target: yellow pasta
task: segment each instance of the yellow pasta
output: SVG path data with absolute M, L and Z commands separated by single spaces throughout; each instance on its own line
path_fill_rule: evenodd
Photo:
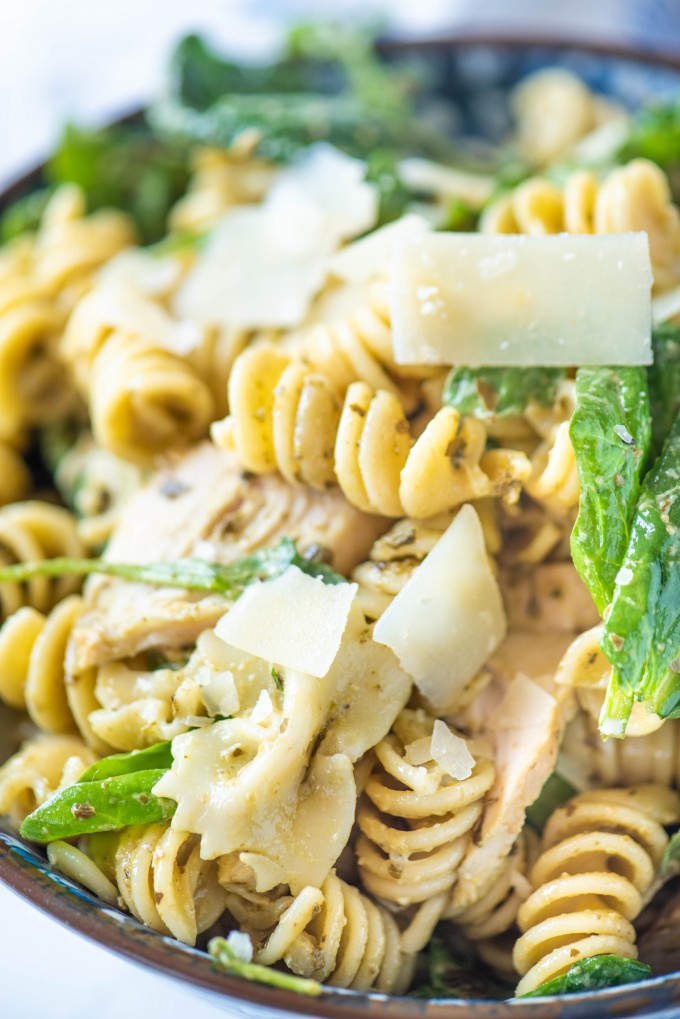
M 170 934 L 186 944 L 193 945 L 198 935 L 213 925 L 225 909 L 226 894 L 217 882 L 217 864 L 200 859 L 198 837 L 172 828 L 166 823 L 130 826 L 122 832 L 90 837 L 90 853 L 117 887 L 125 907 L 140 921 L 163 934 Z
M 634 921 L 652 889 L 668 838 L 663 827 L 680 821 L 680 796 L 661 785 L 596 790 L 578 795 L 553 813 L 543 833 L 542 852 L 531 870 L 530 879 L 534 891 L 519 909 L 518 922 L 522 934 L 514 948 L 514 964 L 522 977 L 515 993 L 524 994 L 566 971 L 578 960 L 604 954 L 636 958 Z
M 337 482 L 349 501 L 362 510 L 389 516 L 428 517 L 470 500 L 493 495 L 516 500 L 532 469 L 527 456 L 519 451 L 502 449 L 485 450 L 486 436 L 484 425 L 475 419 L 463 419 L 456 410 L 443 406 L 415 439 L 399 400 L 392 391 L 372 389 L 366 382 L 351 382 L 341 405 L 334 387 L 325 377 L 269 345 L 251 347 L 237 358 L 229 382 L 230 417 L 212 427 L 213 440 L 220 446 L 234 449 L 246 469 L 262 474 L 278 469 L 291 483 L 305 483 L 321 489 Z
M 121 250 L 135 242 L 135 230 L 131 218 L 123 212 L 105 209 L 87 216 L 85 195 L 77 185 L 66 184 L 58 189 L 48 203 L 35 243 L 34 256 L 34 271 L 37 282 L 59 301 L 61 311 L 68 311 L 77 299 L 88 287 L 96 270 Z
M 66 733 L 75 731 L 75 725 L 68 701 L 65 672 L 65 658 L 67 642 L 74 622 L 81 610 L 82 600 L 76 595 L 71 595 L 59 603 L 47 617 L 30 606 L 24 606 L 10 616 L 0 628 L 0 697 L 13 707 L 26 710 L 35 724 L 43 731 L 50 733 Z
M 662 169 L 647 159 L 636 159 L 625 165 L 614 169 L 600 182 L 591 171 L 577 170 L 569 175 L 563 188 L 540 178 L 529 179 L 485 209 L 479 228 L 486 233 L 524 233 L 532 235 L 553 234 L 564 232 L 576 234 L 601 234 L 646 230 L 649 237 L 650 251 L 656 289 L 661 291 L 677 284 L 680 276 L 680 212 L 673 202 L 668 181 Z
M 494 783 L 494 767 L 488 758 L 480 756 L 468 778 L 454 781 L 432 757 L 430 748 L 434 719 L 423 712 L 404 709 L 394 724 L 392 732 L 374 748 L 377 764 L 366 784 L 357 812 L 357 822 L 361 833 L 357 841 L 356 850 L 361 879 L 368 892 L 379 898 L 403 907 L 438 898 L 438 914 L 443 912 L 448 892 L 456 880 L 456 869 L 470 844 L 471 834 L 481 816 L 484 797 Z M 423 948 L 432 928 L 417 949 Z M 432 926 L 440 916 L 434 914 Z
M 293 897 L 284 889 L 262 896 L 241 882 L 233 882 L 233 868 L 226 859 L 227 867 L 220 866 L 221 882 L 228 891 L 227 908 L 254 943 L 254 960 L 268 966 L 282 961 L 294 974 L 323 981 L 331 986 L 352 988 L 356 990 L 400 993 L 407 990 L 416 958 L 402 951 L 398 926 L 388 911 L 331 872 L 320 889 L 308 886 Z
M 207 430 L 212 414 L 212 398 L 209 390 L 184 360 L 166 350 L 147 345 L 142 338 L 120 331 L 109 337 L 94 361 L 89 398 L 93 435 L 101 446 L 125 460 L 145 466 L 152 464 L 156 457 L 167 450 L 183 446 L 199 439 Z
M 76 736 L 42 734 L 27 741 L 22 748 L 0 767 L 0 816 L 8 816 L 14 825 L 18 827 L 24 818 L 53 794 L 61 786 L 71 785 L 97 759 L 97 755 Z
M 84 553 L 84 547 L 78 535 L 75 518 L 65 509 L 49 503 L 37 501 L 29 501 L 0 508 L 0 560 L 6 563 L 31 561 L 62 556 L 81 557 Z M 51 579 L 44 577 L 34 576 L 24 584 L 4 582 L 0 585 L 0 604 L 3 616 L 7 616 L 26 604 L 42 612 L 47 611 L 65 596 L 78 589 L 78 581 L 68 576 Z

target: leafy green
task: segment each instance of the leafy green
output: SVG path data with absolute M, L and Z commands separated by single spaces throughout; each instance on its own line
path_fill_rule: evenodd
M 409 996 L 420 998 L 459 998 L 470 999 L 496 997 L 503 998 L 508 992 L 492 978 L 475 972 L 469 965 L 454 955 L 450 948 L 440 936 L 433 936 L 427 946 L 427 978 Z
M 32 192 L 14 201 L 0 216 L 0 244 L 4 244 L 24 234 L 37 230 L 51 193 L 48 188 Z
M 224 969 L 248 980 L 269 985 L 283 990 L 287 990 L 307 996 L 319 996 L 323 991 L 323 986 L 316 980 L 303 978 L 262 965 L 250 962 L 240 956 L 228 939 L 221 937 L 214 937 L 208 944 L 208 951 L 218 965 Z
M 402 216 L 407 210 L 413 196 L 400 179 L 398 171 L 398 161 L 394 153 L 388 149 L 375 149 L 367 155 L 367 165 L 366 180 L 375 185 L 378 192 L 379 206 L 377 226 L 381 226 Z
M 618 154 L 618 159 L 623 162 L 639 157 L 649 159 L 663 168 L 668 169 L 680 163 L 680 101 L 676 99 L 667 104 L 655 104 L 641 110 L 632 118 L 629 133 Z
M 291 33 L 288 49 L 280 60 L 267 66 L 241 65 L 218 56 L 203 40 L 191 35 L 180 43 L 174 56 L 168 92 L 149 107 L 148 119 L 155 133 L 164 138 L 230 147 L 244 133 L 255 142 L 253 151 L 266 160 L 288 161 L 303 147 L 323 139 L 354 155 L 365 158 L 376 149 L 418 152 L 437 158 L 451 158 L 454 153 L 449 141 L 412 110 L 408 95 L 410 83 L 401 72 L 380 60 L 370 34 L 343 25 L 301 25 Z
M 556 809 L 574 796 L 577 791 L 570 783 L 556 772 L 553 772 L 546 781 L 537 799 L 526 809 L 526 817 L 529 824 L 538 831 L 542 831 L 548 819 Z
M 141 750 L 134 750 L 130 752 L 110 755 L 96 762 L 87 769 L 80 777 L 77 784 L 100 781 L 116 776 L 154 769 L 170 769 L 173 761 L 170 741 L 165 741 Z
M 345 579 L 326 564 L 299 554 L 292 539 L 284 538 L 275 546 L 261 549 L 229 565 L 188 559 L 171 562 L 140 564 L 113 563 L 103 559 L 80 559 L 61 557 L 51 559 L 0 566 L 0 582 L 22 583 L 35 576 L 54 577 L 78 575 L 103 574 L 141 583 L 182 588 L 189 590 L 211 591 L 236 599 L 251 582 L 279 577 L 290 565 L 297 566 L 300 570 L 329 584 L 346 583 Z
M 601 731 L 608 735 L 622 735 L 634 700 L 643 701 L 649 710 L 661 717 L 680 717 L 680 413 L 675 419 L 661 454 L 645 477 L 630 530 L 630 538 L 605 624 L 601 647 L 614 667 L 601 718 Z
M 576 405 L 570 427 L 570 435 L 576 458 L 581 490 L 578 515 L 571 536 L 571 551 L 576 568 L 589 589 L 599 611 L 603 613 L 612 600 L 616 578 L 627 548 L 634 508 L 639 492 L 641 474 L 646 464 L 651 442 L 651 427 L 645 369 L 634 367 L 583 367 L 576 374 Z
M 663 855 L 660 867 L 660 875 L 663 880 L 680 873 L 680 831 L 676 831 L 670 839 L 667 845 Z
M 70 182 L 78 183 L 86 194 L 89 212 L 109 206 L 124 209 L 132 215 L 145 242 L 157 241 L 165 234 L 167 213 L 176 200 L 185 192 L 189 177 L 188 156 L 186 148 L 152 137 L 145 126 L 125 124 L 101 129 L 88 129 L 66 125 L 57 149 L 46 168 L 46 177 L 51 184 Z
M 518 997 L 525 998 L 580 993 L 641 981 L 651 976 L 651 967 L 637 960 L 624 958 L 616 955 L 603 955 L 584 959 L 574 964 L 566 973 L 542 984 L 539 988 Z
M 20 828 L 20 834 L 30 841 L 45 843 L 92 833 L 116 830 L 134 824 L 146 824 L 171 818 L 175 811 L 176 803 L 172 800 L 155 796 L 151 790 L 166 772 L 168 768 L 155 768 L 110 777 L 101 781 L 80 782 L 59 791 L 25 818 Z
M 670 430 L 674 419 L 680 408 L 680 327 L 668 323 L 655 327 L 652 337 L 653 342 L 654 362 L 647 370 L 654 449 L 659 453 Z
M 473 368 L 461 367 L 452 369 L 446 380 L 443 393 L 443 402 L 457 409 L 460 413 L 478 418 L 502 417 L 522 414 L 529 403 L 536 403 L 542 406 L 550 406 L 554 402 L 558 383 L 564 378 L 564 370 L 554 368 L 526 368 L 502 367 Z

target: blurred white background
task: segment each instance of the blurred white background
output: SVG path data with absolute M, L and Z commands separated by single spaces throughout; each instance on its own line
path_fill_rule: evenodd
M 619 42 L 642 39 L 649 48 L 680 50 L 680 1 L 671 0 L 555 0 L 540 5 L 532 0 L 403 0 L 336 0 L 332 5 L 308 0 L 129 0 L 0 0 L 0 184 L 6 183 L 46 153 L 65 119 L 97 123 L 136 106 L 161 84 L 163 64 L 175 40 L 188 30 L 202 30 L 226 48 L 256 55 L 274 46 L 287 19 L 328 14 L 350 18 L 371 13 L 385 15 L 391 31 L 403 35 L 427 35 L 473 27 L 532 34 L 560 31 L 572 38 L 596 38 Z M 0 886 L 0 1019 L 115 1019 L 164 1019 L 189 1015 L 193 1019 L 211 1019 L 231 1012 L 202 1001 L 195 993 L 143 971 L 62 929 Z

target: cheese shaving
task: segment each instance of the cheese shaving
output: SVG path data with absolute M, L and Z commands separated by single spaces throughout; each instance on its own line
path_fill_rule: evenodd
M 454 733 L 444 721 L 437 719 L 434 724 L 431 740 L 431 757 L 442 769 L 454 779 L 461 780 L 468 778 L 472 773 L 476 761 L 469 750 L 465 739 Z

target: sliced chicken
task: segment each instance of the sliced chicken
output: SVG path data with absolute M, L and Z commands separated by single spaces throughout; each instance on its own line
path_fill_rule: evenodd
M 234 456 L 205 442 L 172 461 L 126 504 L 105 555 L 111 561 L 130 563 L 169 561 L 184 558 L 199 558 L 228 564 L 264 546 L 276 544 L 284 535 L 295 540 L 301 552 L 317 546 L 326 550 L 335 569 L 347 575 L 368 553 L 374 540 L 385 531 L 389 522 L 351 507 L 337 488 L 326 492 L 288 485 L 279 475 L 254 476 L 246 474 Z M 226 609 L 220 596 L 149 586 L 97 575 L 86 584 L 85 611 L 75 626 L 66 656 L 69 672 L 74 676 L 92 666 L 127 657 L 152 647 L 178 647 L 193 642 L 204 629 L 213 625 Z
M 503 571 L 499 579 L 510 627 L 528 629 L 540 632 L 550 630 L 577 634 L 593 626 L 600 620 L 599 614 L 585 585 L 571 562 L 552 562 L 541 564 L 528 570 Z
M 479 900 L 493 884 L 524 825 L 526 808 L 536 800 L 545 782 L 553 770 L 565 726 L 573 710 L 573 692 L 552 682 L 555 670 L 570 638 L 560 633 L 539 634 L 516 632 L 509 635 L 487 664 L 492 678 L 468 718 L 457 720 L 488 740 L 493 745 L 497 779 L 488 796 L 479 831 L 459 870 L 447 914 L 454 918 L 458 910 L 462 910 Z

